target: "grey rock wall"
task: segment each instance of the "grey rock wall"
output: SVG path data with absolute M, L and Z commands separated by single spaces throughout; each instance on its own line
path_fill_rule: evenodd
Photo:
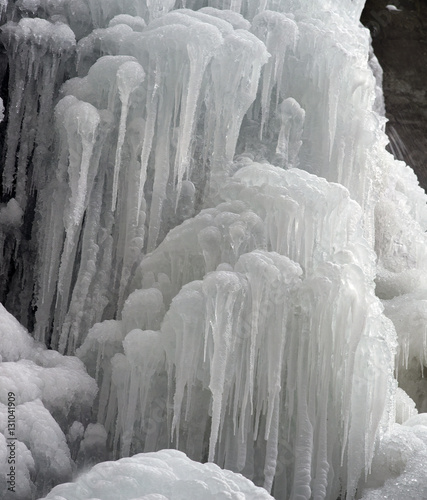
M 427 0 L 367 0 L 361 22 L 371 30 L 374 51 L 384 71 L 383 87 L 388 120 L 387 131 L 391 141 L 390 147 L 397 158 L 402 159 L 414 168 L 422 187 L 427 190 Z

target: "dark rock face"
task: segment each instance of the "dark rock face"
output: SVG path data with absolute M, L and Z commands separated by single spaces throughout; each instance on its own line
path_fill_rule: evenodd
M 427 191 L 427 0 L 367 0 L 361 22 L 371 30 L 374 51 L 384 71 L 383 85 L 388 122 L 387 131 L 390 138 L 390 148 L 396 157 L 403 160 L 413 167 L 423 188 Z M 398 10 L 393 9 L 391 5 L 395 6 Z

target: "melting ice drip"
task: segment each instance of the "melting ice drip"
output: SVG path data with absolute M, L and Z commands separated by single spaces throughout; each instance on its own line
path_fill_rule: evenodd
M 1 273 L 6 277 L 1 290 L 7 305 L 24 322 L 34 325 L 34 336 L 62 353 L 79 355 L 101 388 L 93 415 L 106 428 L 115 457 L 175 446 L 197 461 L 209 460 L 251 478 L 279 498 L 353 498 L 390 423 L 395 422 L 396 384 L 393 372 L 397 333 L 399 359 L 408 364 L 415 357 L 422 367 L 427 358 L 425 290 L 421 279 L 426 277 L 426 199 L 409 168 L 386 153 L 381 93 L 374 75 L 380 70 L 369 49 L 369 33 L 358 24 L 363 2 L 265 1 L 88 1 L 58 2 L 22 0 L 15 5 L 0 4 L 9 20 L 1 29 L 10 69 L 3 191 L 5 203 L 0 212 Z M 407 303 L 420 315 L 411 337 L 401 325 Z M 402 420 L 414 412 L 410 398 L 400 395 L 398 412 Z M 418 384 L 415 367 L 411 382 Z

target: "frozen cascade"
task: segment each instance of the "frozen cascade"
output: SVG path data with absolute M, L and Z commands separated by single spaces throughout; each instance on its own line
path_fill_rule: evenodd
M 281 498 L 298 495 L 300 490 L 310 497 L 308 485 L 312 482 L 314 491 L 327 498 L 339 493 L 339 484 L 333 482 L 343 475 L 332 469 L 329 456 L 342 456 L 348 472 L 347 486 L 350 496 L 356 487 L 359 474 L 368 465 L 375 433 L 387 403 L 385 397 L 394 384 L 388 367 L 392 362 L 392 326 L 385 317 L 366 277 L 373 272 L 373 255 L 361 236 L 360 223 L 361 213 L 344 188 L 298 170 L 285 171 L 280 168 L 250 163 L 236 172 L 229 194 L 234 200 L 201 212 L 196 218 L 171 231 L 160 246 L 141 263 L 142 287 L 148 268 L 155 276 L 146 284 L 152 292 L 168 291 L 168 283 L 178 283 L 178 293 L 173 299 L 158 334 L 134 330 L 138 318 L 143 329 L 148 326 L 140 311 L 127 307 L 121 325 L 123 333 L 132 328 L 123 341 L 124 351 L 112 357 L 110 369 L 103 362 L 102 394 L 110 393 L 104 424 L 121 444 L 121 453 L 127 454 L 131 446 L 140 451 L 171 445 L 165 422 L 158 414 L 166 411 L 165 403 L 159 404 L 159 394 L 173 391 L 173 416 L 169 433 L 176 444 L 194 457 L 202 456 L 204 443 L 193 437 L 210 432 L 209 458 L 230 469 L 253 475 L 256 471 L 248 466 L 259 452 L 265 461 L 263 485 L 271 488 L 277 465 L 291 449 L 302 461 L 290 476 L 286 469 L 276 476 L 274 494 Z M 152 338 L 150 350 L 156 349 L 156 353 L 136 360 L 132 353 L 144 338 Z M 89 335 L 79 354 L 84 360 L 103 345 Z M 150 362 L 157 364 L 159 376 L 169 380 L 169 389 L 151 376 Z M 299 208 L 305 206 L 305 226 L 294 220 Z M 335 231 L 327 237 L 322 222 L 327 219 Z M 192 245 L 175 246 L 176 241 L 185 241 L 190 233 L 194 238 Z M 286 253 L 305 267 L 305 280 L 300 265 L 275 252 Z M 359 415 L 357 410 L 369 400 L 369 413 Z M 191 275 L 184 274 L 186 258 L 193 263 Z M 296 395 L 304 393 L 309 400 L 301 406 Z M 307 468 L 314 470 L 313 478 L 299 474 Z M 342 429 L 344 445 L 337 440 L 336 428 Z M 322 373 L 321 382 L 312 378 L 308 373 Z M 335 394 L 335 405 L 327 404 L 329 394 Z M 372 370 L 372 378 L 365 380 L 366 369 Z M 121 401 L 122 394 L 128 395 L 128 403 Z M 136 301 L 135 290 L 127 300 Z M 235 234 L 240 236 L 241 244 L 237 246 Z M 318 193 L 314 198 L 306 186 Z M 208 250 L 219 259 L 213 262 Z M 342 373 L 338 381 L 332 373 Z M 218 270 L 204 275 L 219 264 Z M 133 323 L 127 316 L 133 310 Z M 146 394 L 153 394 L 151 405 Z M 140 383 L 134 383 L 139 371 Z M 154 405 L 156 416 L 150 415 Z M 273 247 L 277 252 L 263 250 Z
M 214 193 L 223 181 L 232 158 L 243 116 L 255 98 L 260 68 L 268 55 L 261 41 L 245 30 L 234 30 L 228 22 L 205 14 L 184 10 L 168 14 L 155 21 L 144 32 L 135 32 L 127 25 L 117 25 L 97 32 L 97 39 L 104 41 L 103 54 L 112 51 L 130 55 L 104 55 L 91 66 L 86 76 L 69 80 L 63 87 L 64 100 L 57 103 L 56 114 L 59 121 L 66 120 L 62 115 L 71 97 L 90 104 L 102 115 L 98 132 L 93 131 L 92 178 L 97 174 L 98 184 L 105 182 L 102 191 L 87 189 L 85 205 L 87 219 L 100 204 L 90 202 L 94 195 L 102 196 L 102 204 L 109 203 L 112 208 L 104 210 L 105 229 L 115 243 L 111 249 L 111 239 L 98 234 L 90 236 L 91 241 L 102 238 L 102 243 L 91 262 L 99 267 L 99 258 L 109 253 L 106 264 L 111 261 L 115 269 L 109 280 L 99 284 L 101 297 L 110 295 L 109 289 L 117 289 L 120 308 L 126 295 L 126 286 L 141 249 L 152 250 L 157 244 L 160 234 L 163 238 L 170 219 L 179 222 L 194 209 L 194 187 Z M 73 352 L 74 347 L 90 325 L 90 319 L 78 317 L 63 320 L 72 313 L 68 299 L 72 295 L 71 282 L 62 283 L 70 247 L 68 235 L 62 252 L 58 292 L 52 291 L 51 273 L 44 269 L 39 275 L 39 295 L 36 328 L 38 338 L 43 339 L 50 326 L 48 313 L 57 294 L 53 329 L 53 344 L 58 346 L 58 337 L 61 351 Z M 57 228 L 55 235 L 66 229 L 58 219 L 62 208 L 54 205 L 40 208 Z M 215 115 L 206 116 L 205 107 L 216 107 L 225 85 L 233 86 L 229 102 L 222 105 Z M 79 41 L 77 49 L 79 64 L 87 60 L 86 53 L 94 49 L 90 36 Z M 240 59 L 241 71 L 228 83 L 224 79 L 230 58 Z M 59 157 L 66 161 L 75 148 L 74 141 L 68 138 L 60 141 Z M 74 239 L 78 236 L 85 241 L 88 227 L 80 219 L 73 224 Z M 209 180 L 207 165 L 195 167 L 188 160 L 195 154 L 211 159 Z M 96 276 L 81 269 L 79 276 L 84 275 L 90 290 L 95 286 Z M 111 139 L 116 143 L 114 166 L 109 164 Z M 65 174 L 60 180 L 64 193 L 73 185 Z M 194 46 L 190 51 L 184 33 L 194 32 Z M 58 177 L 45 187 L 47 193 L 57 191 Z M 120 169 L 124 154 L 132 158 Z M 194 141 L 194 130 L 197 123 L 201 131 Z M 98 174 L 96 164 L 100 161 L 106 163 Z M 122 76 L 129 70 L 133 83 Z M 79 316 L 85 301 L 79 300 Z M 116 206 L 119 195 L 121 206 Z M 110 43 L 112 33 L 115 44 Z M 39 258 L 44 261 L 44 251 Z
M 4 309 L 0 309 L 0 378 L 19 395 L 21 498 L 35 498 L 59 482 L 69 480 L 75 468 L 139 453 L 177 448 L 97 466 L 75 483 L 58 487 L 46 498 L 75 498 L 88 485 L 108 476 L 132 478 L 133 484 L 156 484 L 159 474 L 168 477 L 166 489 L 126 490 L 125 494 L 161 498 L 181 494 L 205 499 L 219 491 L 241 498 L 261 498 L 261 492 L 230 471 L 241 473 L 279 499 L 377 498 L 384 494 L 400 499 L 407 478 L 420 478 L 427 447 L 424 417 L 415 409 L 427 411 L 426 387 L 421 375 L 427 361 L 426 198 L 410 168 L 387 153 L 377 67 L 370 48 L 369 32 L 358 24 L 363 0 L 239 0 L 24 0 L 0 3 L 3 22 L 1 40 L 8 60 L 9 90 L 1 95 L 6 107 L 0 209 L 1 301 L 34 332 L 34 341 Z M 0 456 L 5 454 L 6 391 L 0 392 Z M 193 460 L 215 462 L 229 471 L 190 462 L 181 452 Z M 37 434 L 50 436 L 52 446 L 44 447 Z M 50 479 L 42 472 L 45 463 L 53 464 Z M 60 383 L 50 388 L 51 375 Z M 46 350 L 37 340 L 60 352 Z

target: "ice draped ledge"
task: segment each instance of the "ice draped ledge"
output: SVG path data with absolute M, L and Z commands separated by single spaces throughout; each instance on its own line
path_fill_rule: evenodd
M 355 487 L 372 454 L 376 433 L 394 384 L 392 376 L 394 330 L 374 293 L 373 282 L 367 279 L 373 269 L 374 256 L 360 232 L 361 210 L 343 187 L 297 169 L 287 170 L 246 160 L 224 189 L 225 202 L 205 211 L 171 231 L 157 249 L 144 259 L 136 272 L 132 292 L 124 305 L 121 322 L 106 321 L 93 327 L 78 352 L 100 384 L 99 417 L 112 437 L 116 451 L 127 456 L 131 450 L 176 445 L 196 459 L 204 456 L 206 434 L 210 436 L 208 458 L 225 467 L 259 479 L 269 491 L 274 480 L 274 494 L 279 498 L 309 494 L 310 481 L 314 492 L 323 489 L 328 498 L 340 492 L 340 481 L 346 481 L 348 491 Z M 167 420 L 167 405 L 173 409 Z M 159 319 L 167 308 L 163 322 Z
M 377 498 L 384 493 L 401 497 L 402 484 L 414 479 L 413 497 L 422 494 L 421 464 L 426 455 L 425 420 L 414 407 L 427 408 L 421 370 L 427 358 L 426 320 L 427 200 L 410 168 L 387 154 L 379 65 L 370 50 L 369 33 L 358 23 L 363 1 L 274 1 L 72 1 L 23 0 L 13 4 L 3 1 L 1 38 L 9 63 L 0 227 L 0 293 L 8 309 L 33 329 L 35 339 L 60 352 L 45 350 L 2 308 L 0 327 L 5 354 L 0 370 L 10 370 L 7 380 L 22 380 L 13 390 L 24 393 L 20 415 L 40 414 L 64 454 L 57 460 L 23 436 L 22 474 L 27 480 L 21 496 L 45 493 L 49 485 L 69 479 L 73 470 L 107 458 L 121 457 L 175 447 L 199 462 L 208 461 L 247 477 L 279 499 Z M 210 465 L 192 464 L 179 452 L 167 451 L 97 466 L 74 485 L 61 486 L 47 498 L 68 494 L 109 471 L 135 470 L 134 482 L 149 476 L 154 483 L 163 466 L 170 472 L 170 486 L 204 498 L 220 480 L 222 491 L 248 483 Z M 46 387 L 46 369 L 58 370 L 60 362 L 69 381 L 58 394 Z M 56 477 L 33 479 L 34 470 L 42 471 L 46 460 L 57 465 Z M 173 482 L 191 468 L 195 482 Z M 74 355 L 81 359 L 100 388 L 94 403 L 96 387 Z M 169 495 L 161 490 L 138 493 Z M 20 341 L 8 348 L 14 334 Z M 168 460 L 179 468 L 169 470 Z

